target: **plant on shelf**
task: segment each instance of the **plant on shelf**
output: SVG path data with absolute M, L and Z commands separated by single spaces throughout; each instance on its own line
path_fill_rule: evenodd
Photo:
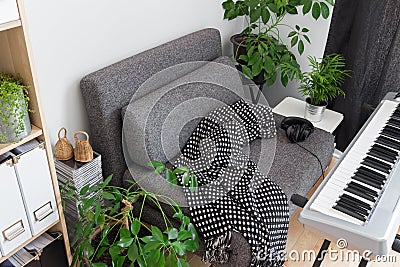
M 97 185 L 83 187 L 79 192 L 72 186 L 68 184 L 60 187 L 64 202 L 67 198 L 77 202 L 79 214 L 81 220 L 76 226 L 76 231 L 72 246 L 74 250 L 72 265 L 100 267 L 113 266 L 168 266 L 173 267 L 178 266 L 189 267 L 186 256 L 188 252 L 197 250 L 199 244 L 196 230 L 188 217 L 183 214 L 181 209 L 174 201 L 167 197 L 146 191 L 138 186 L 135 182 L 131 181 L 131 185 L 127 188 L 110 185 L 111 175 L 105 181 Z M 173 184 L 177 184 L 180 176 L 181 184 L 189 187 L 192 191 L 197 189 L 196 178 L 185 166 L 171 170 L 167 168 L 161 162 L 150 162 L 158 175 L 164 172 L 167 180 Z M 151 201 L 160 211 L 164 220 L 165 229 L 161 229 L 156 226 L 146 224 L 141 217 L 145 201 Z M 180 222 L 180 226 L 175 228 L 164 213 L 161 202 L 165 203 L 173 209 L 175 213 L 174 217 Z M 140 209 L 135 212 L 134 207 L 134 202 L 138 202 Z
M 303 73 L 289 64 L 282 67 L 282 72 L 290 76 L 291 79 L 295 79 L 300 82 L 299 91 L 302 95 L 307 97 L 306 118 L 308 114 L 307 111 L 314 110 L 314 111 L 319 107 L 323 107 L 319 109 L 323 112 L 329 101 L 341 95 L 345 97 L 345 92 L 340 88 L 346 78 L 350 77 L 350 70 L 344 69 L 345 65 L 345 60 L 343 56 L 338 54 L 331 54 L 326 56 L 319 61 L 315 57 L 309 56 L 308 58 L 311 71 Z M 311 120 L 315 121 L 317 120 L 313 119 Z
M 287 37 L 291 39 L 290 44 L 292 48 L 296 46 L 300 55 L 304 52 L 305 42 L 310 43 L 310 39 L 307 35 L 310 29 L 296 25 L 293 27 L 283 22 L 283 19 L 288 15 L 297 15 L 300 7 L 304 15 L 311 13 L 315 21 L 321 17 L 327 19 L 330 13 L 329 6 L 334 4 L 334 0 L 227 0 L 222 4 L 224 11 L 224 18 L 230 20 L 240 17 L 244 17 L 247 23 L 247 27 L 239 34 L 232 36 L 231 40 L 234 45 L 234 57 L 239 66 L 240 70 L 257 84 L 262 84 L 266 83 L 269 86 L 274 84 L 279 74 L 282 85 L 286 86 L 291 76 L 292 75 L 280 72 L 282 65 L 289 64 L 297 69 L 301 69 L 295 57 L 281 38 L 280 31 L 280 27 L 289 27 L 291 30 Z
M 28 86 L 23 85 L 21 79 L 13 77 L 12 75 L 0 72 L 0 110 L 1 114 L 0 121 L 0 143 L 17 142 L 30 133 L 31 127 L 29 117 L 29 111 L 28 104 L 29 100 L 28 93 Z

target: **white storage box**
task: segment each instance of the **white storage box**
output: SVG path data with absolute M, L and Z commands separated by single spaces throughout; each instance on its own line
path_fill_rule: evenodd
M 59 218 L 49 167 L 47 161 L 46 152 L 42 145 L 40 145 L 35 147 L 35 148 L 17 156 L 15 162 L 16 171 L 24 202 L 27 215 L 33 236 L 37 235 L 46 228 L 56 222 Z
M 19 19 L 19 14 L 16 0 L 0 0 L 0 24 L 1 24 L 17 20 Z
M 0 165 L 0 169 L 1 185 L 2 191 L 0 195 L 0 212 L 1 216 L 0 223 L 0 248 L 2 255 L 6 255 L 10 253 L 25 242 L 32 236 L 23 203 L 20 190 L 14 168 L 12 165 L 12 160 L 8 160 Z

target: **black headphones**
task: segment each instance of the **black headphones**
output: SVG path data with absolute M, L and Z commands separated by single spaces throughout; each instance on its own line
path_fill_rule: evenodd
M 312 123 L 308 120 L 303 118 L 297 117 L 287 117 L 282 120 L 281 125 L 281 129 L 285 130 L 287 138 L 293 143 L 301 142 L 305 140 L 313 133 L 314 129 L 314 127 Z

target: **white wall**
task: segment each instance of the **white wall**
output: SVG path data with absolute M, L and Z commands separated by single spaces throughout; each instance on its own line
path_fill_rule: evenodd
M 77 130 L 89 130 L 86 112 L 79 87 L 79 81 L 85 75 L 98 69 L 135 54 L 184 35 L 206 27 L 218 28 L 222 32 L 224 50 L 224 54 L 230 54 L 231 45 L 228 38 L 235 33 L 241 31 L 243 24 L 241 20 L 229 22 L 223 20 L 222 0 L 156 0 L 150 1 L 123 0 L 25 0 L 25 11 L 27 16 L 28 30 L 30 35 L 45 115 L 52 143 L 55 143 L 58 129 L 65 126 L 69 131 L 68 137 L 72 140 L 72 133 Z
M 283 22 L 294 27 L 296 24 L 303 28 L 304 26 L 310 30 L 307 34 L 311 40 L 311 45 L 305 41 L 305 52 L 300 56 L 297 50 L 297 46 L 290 48 L 297 58 L 297 60 L 301 67 L 302 71 L 308 71 L 309 69 L 307 57 L 309 55 L 319 58 L 323 56 L 327 39 L 333 8 L 332 6 L 330 9 L 331 10 L 329 18 L 325 20 L 321 16 L 317 21 L 312 17 L 310 13 L 305 16 L 298 15 L 294 16 L 287 16 Z M 287 96 L 292 96 L 301 99 L 304 97 L 297 92 L 298 83 L 290 80 L 286 88 L 282 86 L 279 78 L 273 86 L 264 88 L 264 93 L 270 105 L 274 106 Z M 281 26 L 280 29 L 281 36 L 285 43 L 290 47 L 290 40 L 286 37 L 291 30 L 287 27 Z M 301 10 L 298 12 L 302 14 Z

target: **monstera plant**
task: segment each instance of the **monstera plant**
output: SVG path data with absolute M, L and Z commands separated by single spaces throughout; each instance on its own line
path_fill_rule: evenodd
M 334 5 L 334 0 L 227 0 L 222 4 L 224 11 L 224 19 L 231 20 L 239 18 L 244 18 L 248 26 L 239 34 L 232 36 L 231 40 L 234 45 L 234 56 L 242 72 L 257 84 L 261 84 L 266 83 L 268 86 L 274 84 L 279 75 L 281 82 L 285 87 L 292 76 L 289 74 L 281 72 L 281 65 L 290 64 L 297 69 L 301 69 L 295 57 L 284 42 L 280 33 L 281 27 L 287 27 L 291 30 L 287 37 L 290 38 L 290 47 L 296 47 L 300 55 L 304 52 L 306 43 L 312 43 L 308 35 L 309 29 L 298 25 L 291 25 L 284 23 L 284 18 L 291 16 L 298 16 L 300 12 L 304 15 L 311 14 L 316 21 L 320 18 L 327 19 L 330 14 L 329 5 Z

